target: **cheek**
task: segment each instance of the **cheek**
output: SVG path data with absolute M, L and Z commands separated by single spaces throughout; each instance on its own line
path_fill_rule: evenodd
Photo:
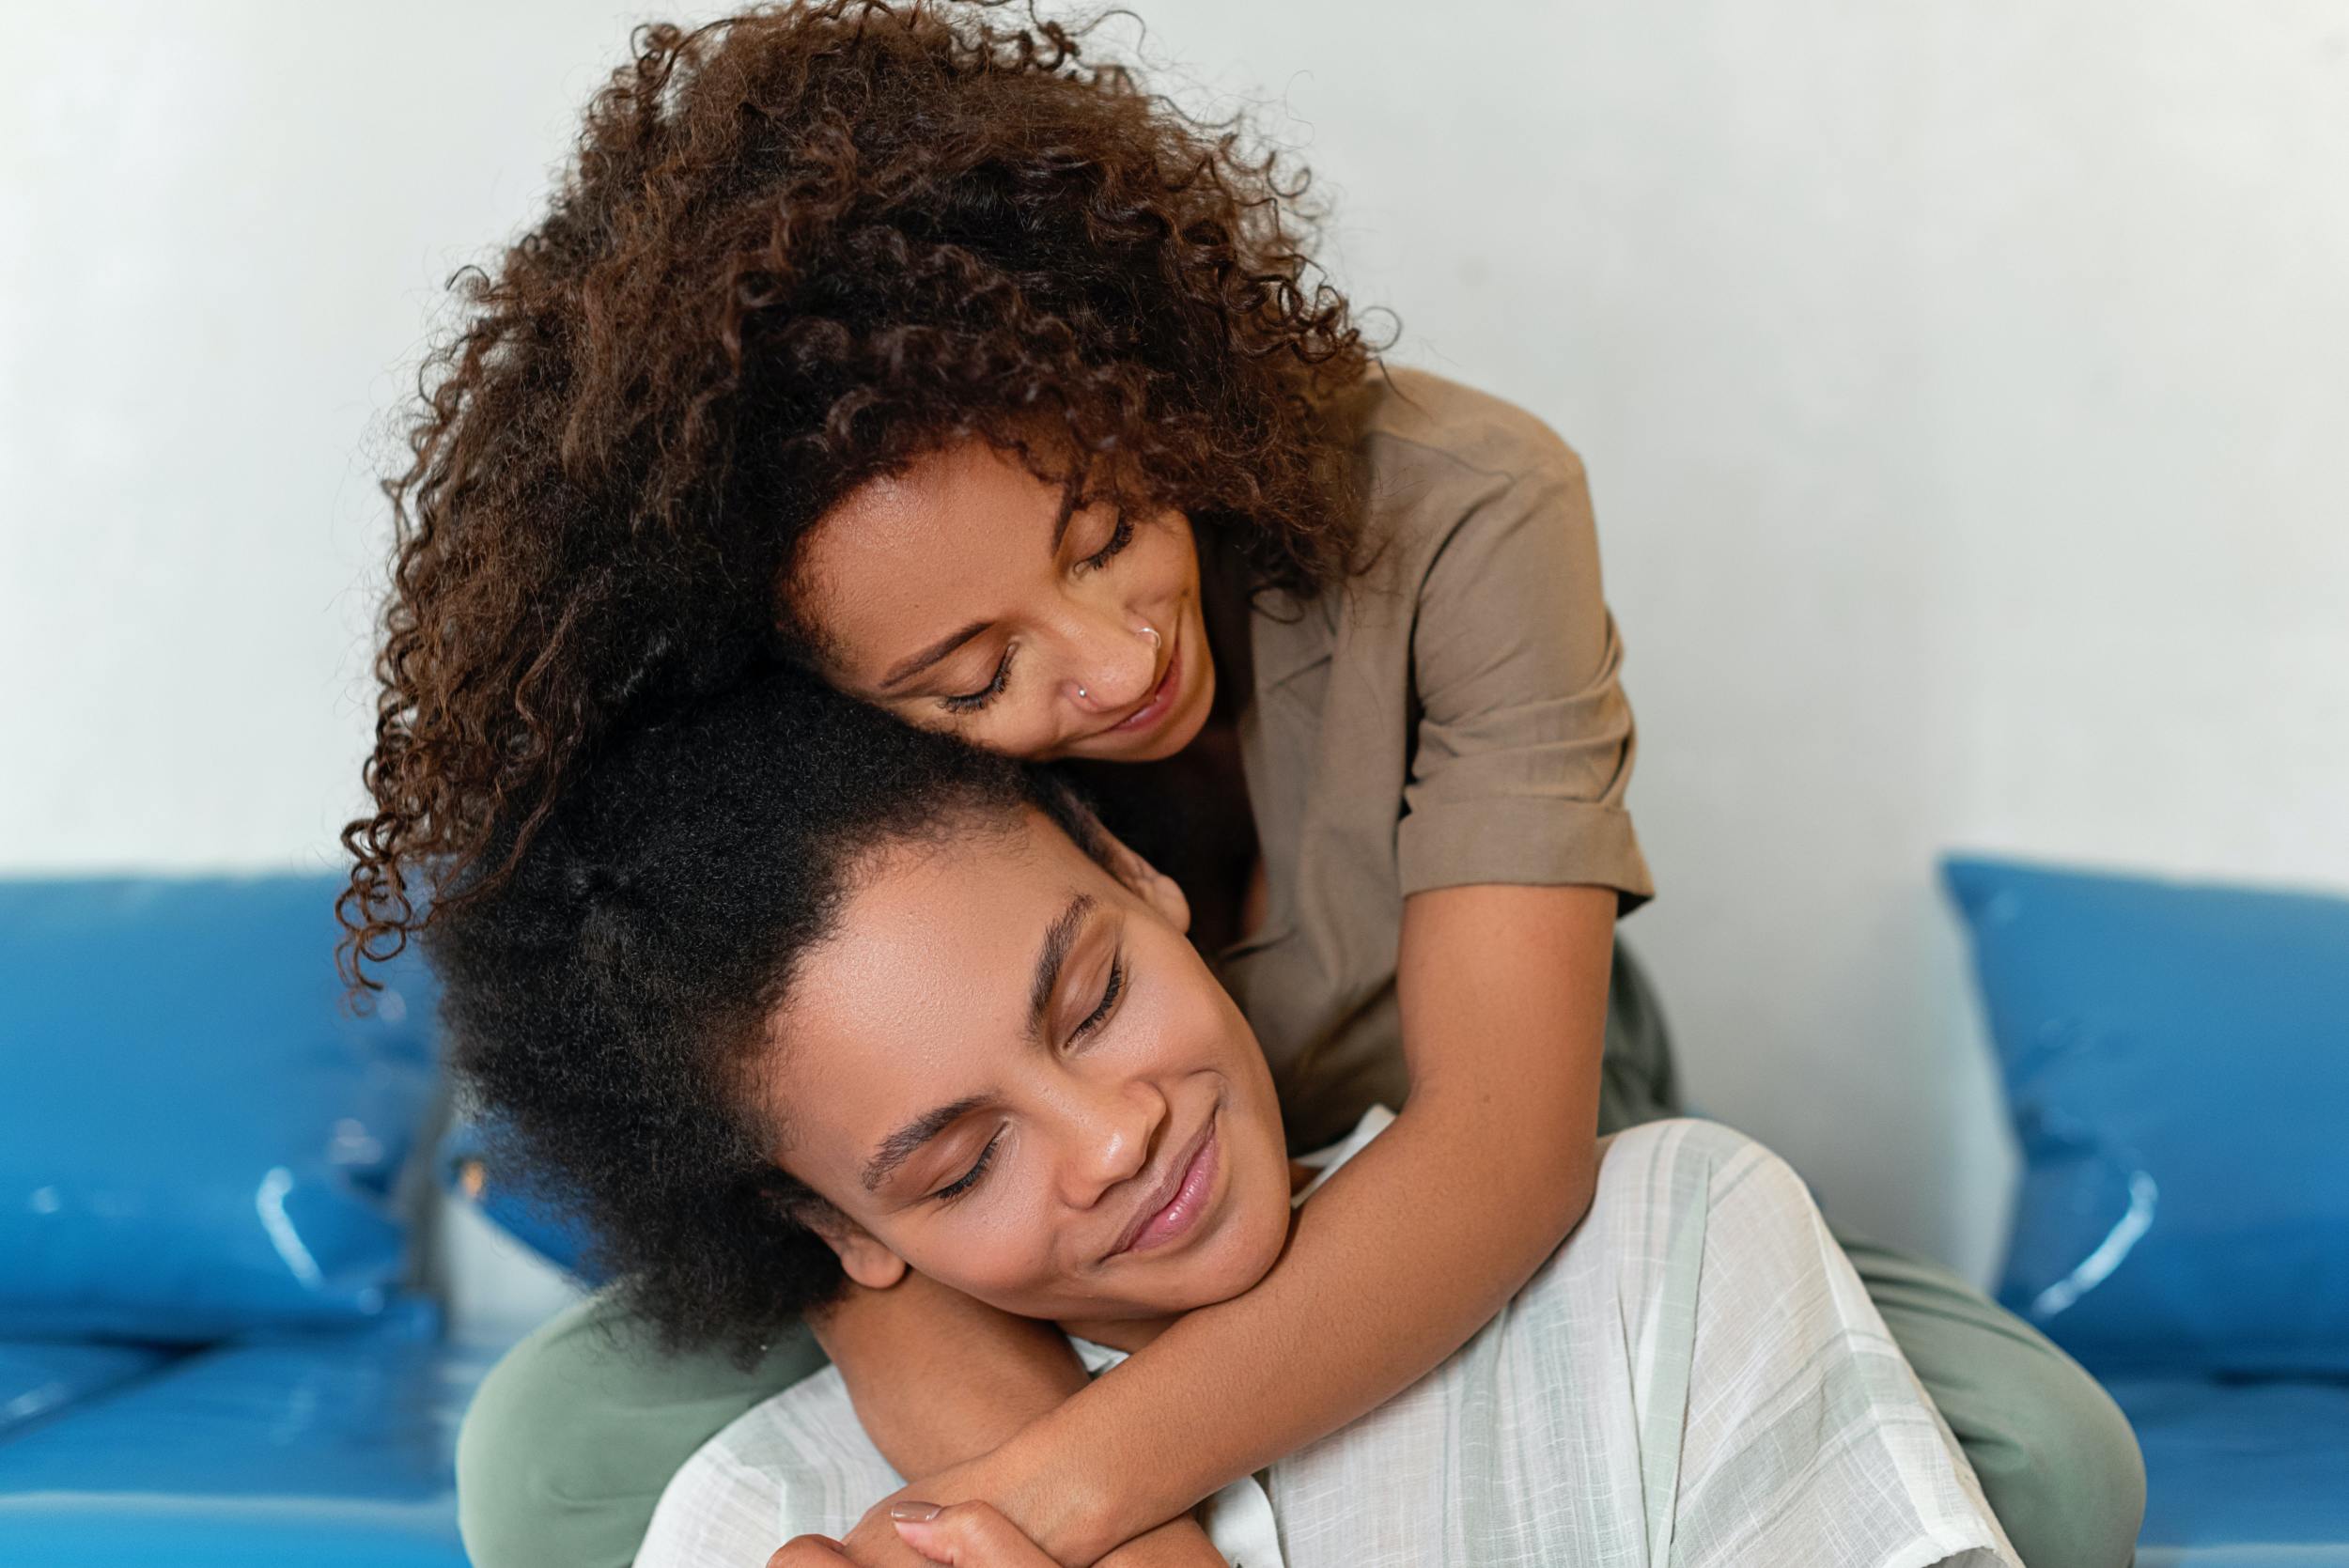
M 1010 693 L 984 714 L 964 717 L 942 710 L 934 702 L 923 701 L 889 706 L 889 712 L 914 727 L 951 735 L 969 745 L 1011 757 L 1033 760 L 1045 758 L 1057 738 L 1052 697 L 1029 689 Z
M 920 1226 L 901 1227 L 891 1244 L 913 1269 L 983 1302 L 1020 1315 L 1050 1315 L 1066 1283 L 1051 1227 L 1040 1208 L 1016 1194 L 1003 1199 L 995 1208 L 941 1217 Z
M 1227 1077 L 1241 1093 L 1253 1092 L 1260 1082 L 1268 1088 L 1269 1077 L 1261 1051 L 1240 1013 L 1195 953 L 1178 940 L 1171 942 L 1163 969 L 1168 980 L 1150 996 L 1148 1025 L 1153 1069 L 1174 1074 L 1210 1067 Z
M 1152 527 L 1141 535 L 1135 551 L 1137 586 L 1154 599 L 1177 597 L 1194 586 L 1197 577 L 1197 559 L 1189 523 L 1174 513 L 1170 521 Z

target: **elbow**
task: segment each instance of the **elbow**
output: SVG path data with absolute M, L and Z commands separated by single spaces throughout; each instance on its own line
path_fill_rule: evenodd
M 1594 1126 L 1579 1125 L 1563 1127 L 1549 1126 L 1518 1131 L 1520 1157 L 1516 1162 L 1515 1179 L 1503 1190 L 1514 1188 L 1521 1212 L 1533 1219 L 1540 1233 L 1541 1255 L 1545 1259 L 1581 1221 L 1591 1207 L 1596 1189 L 1601 1147 Z
M 1589 1212 L 1595 1193 L 1597 1153 L 1594 1140 L 1578 1152 L 1543 1151 L 1542 1157 L 1519 1161 L 1511 1180 L 1489 1188 L 1500 1201 L 1491 1204 L 1490 1213 L 1511 1217 L 1507 1232 L 1514 1237 L 1510 1268 L 1520 1285 L 1562 1247 Z
M 1544 1128 L 1538 1131 L 1519 1129 L 1506 1139 L 1490 1139 L 1485 1184 L 1488 1212 L 1515 1215 L 1534 1265 L 1547 1259 L 1584 1219 L 1595 1196 L 1600 1152 L 1599 1143 L 1594 1133 Z
M 1548 1258 L 1581 1220 L 1595 1200 L 1600 1155 L 1594 1114 L 1539 1109 L 1540 1095 L 1433 1093 L 1416 1084 L 1398 1123 L 1419 1122 L 1413 1131 L 1427 1138 L 1442 1167 L 1460 1183 L 1458 1199 L 1500 1222 L 1495 1234 L 1514 1234 L 1528 1250 L 1528 1270 Z
M 1595 1195 L 1599 1152 L 1595 1140 L 1585 1140 L 1555 1159 L 1543 1162 L 1547 1178 L 1532 1203 L 1548 1221 L 1552 1250 L 1579 1224 L 1588 1212 Z
M 1595 1145 L 1575 1171 L 1564 1198 L 1563 1234 L 1578 1227 L 1589 1211 L 1595 1199 L 1597 1183 L 1598 1150 Z
M 1491 1093 L 1445 1094 L 1416 1084 L 1399 1120 L 1408 1123 L 1419 1111 L 1421 1127 L 1448 1151 L 1445 1162 L 1473 1174 L 1488 1202 L 1550 1223 L 1559 1238 L 1580 1220 L 1595 1194 L 1600 1153 L 1595 1112 L 1548 1106 L 1541 1094 L 1519 1094 L 1512 1100 Z

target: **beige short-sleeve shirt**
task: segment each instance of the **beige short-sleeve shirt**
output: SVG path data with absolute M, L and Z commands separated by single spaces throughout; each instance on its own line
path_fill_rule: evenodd
M 1618 679 L 1623 646 L 1602 594 L 1595 526 L 1583 468 L 1574 451 L 1537 419 L 1505 402 L 1426 373 L 1394 368 L 1348 395 L 1372 567 L 1342 587 L 1300 605 L 1269 596 L 1250 617 L 1251 693 L 1238 717 L 1241 757 L 1267 875 L 1267 915 L 1259 930 L 1220 955 L 1221 972 L 1265 1044 L 1298 1148 L 1330 1143 L 1375 1104 L 1402 1105 L 1408 1093 L 1394 989 L 1403 903 L 1415 891 L 1474 883 L 1592 884 L 1615 888 L 1626 913 L 1653 895 L 1652 882 L 1624 803 L 1636 749 L 1632 714 Z

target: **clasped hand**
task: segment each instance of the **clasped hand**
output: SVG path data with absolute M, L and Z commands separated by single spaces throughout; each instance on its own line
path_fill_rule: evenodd
M 978 1500 L 944 1505 L 900 1498 L 869 1512 L 843 1542 L 814 1534 L 798 1537 L 773 1553 L 766 1568 L 834 1568 L 849 1562 L 861 1568 L 882 1568 L 898 1563 L 944 1563 L 965 1568 L 1060 1568 L 991 1504 Z
M 770 1558 L 766 1568 L 917 1568 L 926 1563 L 954 1564 L 958 1568 L 1064 1568 L 982 1495 L 988 1490 L 980 1465 L 971 1463 L 919 1482 L 878 1502 L 841 1541 L 807 1534 L 788 1542 Z M 1100 1560 L 1098 1568 L 1224 1568 L 1224 1560 L 1197 1524 L 1188 1516 L 1127 1543 Z

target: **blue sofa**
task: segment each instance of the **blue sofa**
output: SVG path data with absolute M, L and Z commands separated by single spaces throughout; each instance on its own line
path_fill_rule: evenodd
M 498 1347 L 448 1343 L 435 1304 L 412 1288 L 408 1177 L 437 1114 L 429 979 L 404 962 L 371 1014 L 346 1012 L 331 965 L 333 877 L 0 882 L 0 1562 L 62 1567 L 429 1568 L 464 1563 L 452 1489 L 456 1423 Z M 2142 1568 L 2349 1568 L 2349 1147 L 2336 1134 L 2349 1097 L 2349 902 L 1962 860 L 1944 870 L 1968 930 L 2027 1165 L 2002 1296 L 2098 1371 L 2138 1424 L 2151 1480 Z
M 2136 1425 L 2149 1477 L 2139 1568 L 2349 1568 L 2349 900 L 2306 893 L 2174 882 L 1963 857 L 1944 863 L 1945 879 L 1970 934 L 1983 1000 L 2025 1163 L 1999 1296 L 2097 1373 Z
M 400 1180 L 437 1104 L 430 986 L 419 966 L 403 963 L 368 1016 L 345 1011 L 331 961 L 333 877 L 0 882 L 0 1562 L 51 1567 L 452 1568 L 466 1561 L 456 1528 L 452 1452 L 459 1418 L 497 1349 L 445 1343 L 436 1305 L 409 1288 L 411 1193 Z

